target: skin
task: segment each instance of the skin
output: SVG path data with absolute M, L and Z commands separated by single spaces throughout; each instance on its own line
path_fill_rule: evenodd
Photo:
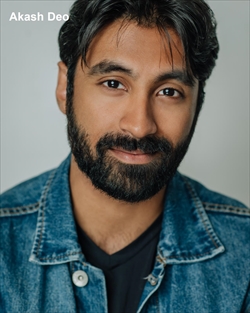
M 184 72 L 183 53 L 182 44 L 174 31 L 169 30 L 172 42 L 173 65 L 170 61 L 170 53 L 168 45 L 163 39 L 156 28 L 144 28 L 130 22 L 120 30 L 122 21 L 118 20 L 101 31 L 93 40 L 87 55 L 87 66 L 79 60 L 76 69 L 74 85 L 74 109 L 78 125 L 86 130 L 89 136 L 92 151 L 95 156 L 95 146 L 97 142 L 104 134 L 112 132 L 130 136 L 138 139 L 148 135 L 153 135 L 167 138 L 174 147 L 185 139 L 189 132 L 193 121 L 196 107 L 198 91 L 198 81 L 191 85 L 181 79 L 169 77 L 172 71 Z M 70 185 L 75 217 L 78 223 L 91 239 L 102 249 L 109 254 L 115 253 L 129 244 L 144 232 L 162 212 L 165 193 L 165 188 L 150 199 L 139 203 L 126 203 L 110 197 L 94 187 L 88 177 L 80 171 L 72 156 L 70 171 Z M 120 149 L 114 149 L 107 152 L 113 157 L 124 163 L 135 164 L 144 164 L 151 161 L 156 155 L 143 154 L 140 150 L 129 152 Z M 60 61 L 56 95 L 60 110 L 65 114 L 66 108 L 67 66 Z

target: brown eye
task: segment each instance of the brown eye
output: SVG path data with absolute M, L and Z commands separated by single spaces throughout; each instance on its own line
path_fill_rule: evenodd
M 165 88 L 161 90 L 158 94 L 161 96 L 177 97 L 181 96 L 180 92 L 179 92 L 173 88 Z
M 115 80 L 109 80 L 107 81 L 106 81 L 103 83 L 106 87 L 116 89 L 125 89 L 124 87 L 119 81 Z

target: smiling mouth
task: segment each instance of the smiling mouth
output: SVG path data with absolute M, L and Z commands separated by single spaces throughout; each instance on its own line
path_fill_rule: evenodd
M 121 148 L 113 148 L 109 150 L 116 158 L 125 163 L 130 164 L 146 164 L 152 161 L 158 153 L 157 152 L 153 153 L 146 153 L 138 149 L 137 150 L 129 151 L 125 150 Z

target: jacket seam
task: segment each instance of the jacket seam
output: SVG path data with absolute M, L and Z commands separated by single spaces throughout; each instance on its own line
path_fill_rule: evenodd
M 46 261 L 47 260 L 51 261 L 53 260 L 62 259 L 66 257 L 77 255 L 81 255 L 82 253 L 81 251 L 77 251 L 75 252 L 69 253 L 62 255 L 61 255 L 54 257 L 50 257 L 38 258 L 42 261 Z
M 179 258 L 184 259 L 182 258 L 186 259 L 185 258 L 190 260 L 191 259 L 195 258 L 196 257 L 201 257 L 206 255 L 210 255 L 211 253 L 211 251 L 207 251 L 209 252 L 205 252 L 201 254 L 193 254 L 189 256 L 182 255 L 184 254 L 177 256 L 179 255 L 173 256 L 169 256 L 166 258 L 164 259 L 171 259 L 175 258 L 176 259 L 181 259 Z
M 250 216 L 250 210 L 247 208 L 245 208 L 237 206 L 225 204 L 211 203 L 207 202 L 203 202 L 204 207 L 206 211 L 210 211 L 228 213 L 240 215 L 245 215 Z
M 36 202 L 36 203 L 23 206 L 20 206 L 12 208 L 2 208 L 0 211 L 0 217 L 13 216 L 19 216 L 21 215 L 33 213 L 37 211 L 39 207 L 40 203 L 38 202 Z
M 218 244 L 216 243 L 211 234 L 208 228 L 200 211 L 200 206 L 198 204 L 197 198 L 193 190 L 186 177 L 183 177 L 185 183 L 189 191 L 194 202 L 197 209 L 202 222 L 211 240 L 216 248 L 219 248 Z
M 42 193 L 41 199 L 40 202 L 41 203 L 40 208 L 42 211 L 42 216 L 41 227 L 39 239 L 35 255 L 38 257 L 41 244 L 43 234 L 44 224 L 44 206 L 46 199 L 49 188 L 54 177 L 56 172 L 56 170 L 54 170 L 51 174 L 48 180 Z
M 157 313 L 160 313 L 160 308 L 159 293 L 157 289 L 156 292 L 156 301 Z

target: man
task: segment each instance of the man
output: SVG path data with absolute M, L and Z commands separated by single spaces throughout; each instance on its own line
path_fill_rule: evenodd
M 182 175 L 176 171 L 189 146 L 204 98 L 204 86 L 214 67 L 219 48 L 216 33 L 216 24 L 212 12 L 203 0 L 116 0 L 77 0 L 71 9 L 70 18 L 62 27 L 59 35 L 60 61 L 56 95 L 60 110 L 68 116 L 68 136 L 72 154 L 58 168 L 26 182 L 4 193 L 1 198 L 1 307 L 4 312 L 237 312 L 250 312 L 249 282 L 249 209 L 237 201 L 208 190 L 200 184 Z

